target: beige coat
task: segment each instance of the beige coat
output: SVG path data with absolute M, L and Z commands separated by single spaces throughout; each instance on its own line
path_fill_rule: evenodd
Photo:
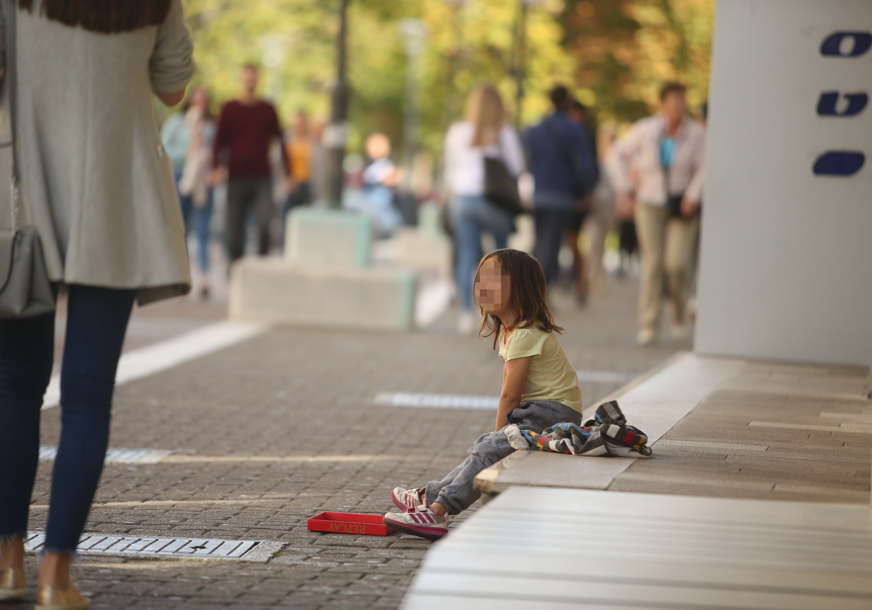
M 162 25 L 118 34 L 101 34 L 67 26 L 24 11 L 17 11 L 17 114 L 14 131 L 24 218 L 39 229 L 51 279 L 65 283 L 139 289 L 140 304 L 188 292 L 190 280 L 182 217 L 169 162 L 162 146 L 153 112 L 153 91 L 172 93 L 184 89 L 194 72 L 191 37 L 183 21 L 182 0 L 172 0 L 169 15 Z M 8 36 L 8 21 L 0 33 Z M 0 186 L 8 179 L 0 175 Z M 3 0 L 4 11 L 11 5 Z
M 617 192 L 623 194 L 635 191 L 637 200 L 642 204 L 660 206 L 665 205 L 668 196 L 682 194 L 695 204 L 701 199 L 704 177 L 704 155 L 705 131 L 701 124 L 689 118 L 683 121 L 676 137 L 676 146 L 671 168 L 666 176 L 660 162 L 660 140 L 667 128 L 662 116 L 655 115 L 637 122 L 622 139 L 615 143 L 607 157 L 606 168 Z

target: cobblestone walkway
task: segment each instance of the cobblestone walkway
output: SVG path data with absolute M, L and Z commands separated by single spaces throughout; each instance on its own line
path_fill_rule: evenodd
M 161 462 L 147 464 L 107 463 L 86 531 L 106 534 L 274 540 L 288 545 L 267 563 L 82 556 L 75 571 L 82 589 L 94 596 L 94 609 L 203 608 L 396 608 L 430 543 L 406 536 L 376 537 L 310 533 L 305 519 L 324 510 L 382 513 L 392 507 L 388 494 L 392 486 L 419 484 L 444 473 L 462 459 L 472 439 L 493 425 L 492 412 L 464 409 L 400 408 L 373 404 L 378 392 L 418 392 L 495 395 L 499 389 L 501 365 L 487 340 L 453 335 L 454 312 L 448 312 L 427 330 L 409 335 L 289 328 L 275 329 L 245 342 L 117 388 L 110 446 L 170 451 Z M 643 372 L 690 341 L 646 349 L 634 346 L 635 282 L 609 283 L 605 295 L 580 312 L 563 293 L 555 294 L 556 317 L 567 328 L 562 341 L 575 368 L 624 373 Z M 137 314 L 139 327 L 162 339 L 161 315 L 172 328 L 190 329 L 215 316 L 200 313 L 187 302 Z M 30 529 L 43 530 L 47 510 L 50 461 L 40 463 Z M 42 445 L 57 444 L 60 409 L 42 414 Z M 620 385 L 620 381 L 583 384 L 586 404 Z M 131 341 L 148 343 L 144 330 Z M 37 558 L 30 556 L 27 562 L 33 576 Z

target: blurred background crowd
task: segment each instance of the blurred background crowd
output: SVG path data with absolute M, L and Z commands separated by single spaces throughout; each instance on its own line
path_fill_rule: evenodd
M 164 144 L 175 170 L 195 273 L 195 294 L 204 299 L 212 295 L 212 260 L 281 252 L 287 213 L 300 206 L 344 207 L 367 214 L 378 238 L 387 239 L 399 228 L 434 222 L 451 238 L 459 332 L 471 332 L 475 322 L 470 285 L 472 270 L 485 249 L 507 246 L 509 235 L 529 232 L 529 248 L 542 264 L 550 282 L 571 288 L 580 307 L 602 287 L 602 273 L 641 275 L 639 343 L 656 341 L 663 293 L 669 297 L 673 333 L 686 335 L 694 312 L 692 299 L 703 175 L 703 141 L 714 4 L 711 0 L 438 0 L 312 3 L 304 0 L 256 0 L 242 4 L 214 0 L 187 0 L 184 6 L 197 51 L 196 81 L 181 111 L 158 107 Z M 492 196 L 492 172 L 481 161 L 492 157 L 519 186 L 517 208 Z

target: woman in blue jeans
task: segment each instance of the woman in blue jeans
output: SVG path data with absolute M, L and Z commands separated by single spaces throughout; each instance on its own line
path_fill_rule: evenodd
M 190 35 L 184 24 L 181 0 L 157 0 L 131 4 L 125 11 L 103 11 L 91 0 L 0 0 L 0 61 L 14 84 L 27 82 L 27 87 L 9 87 L 22 221 L 39 231 L 50 280 L 67 291 L 67 323 L 61 375 L 61 435 L 53 471 L 44 553 L 40 565 L 36 609 L 85 609 L 90 605 L 70 579 L 70 564 L 85 524 L 100 476 L 108 441 L 115 374 L 132 306 L 185 293 L 191 287 L 182 219 L 171 168 L 156 129 L 152 106 L 152 91 L 168 106 L 180 102 L 194 69 Z M 27 597 L 23 543 L 28 527 L 28 511 L 38 462 L 40 410 L 53 365 L 54 313 L 36 317 L 0 320 L 0 601 Z M 0 219 L 7 219 L 12 210 L 0 210 Z
M 523 154 L 517 133 L 506 123 L 507 117 L 500 94 L 494 86 L 487 84 L 478 87 L 468 99 L 466 119 L 451 126 L 446 136 L 445 147 L 445 171 L 446 185 L 451 194 L 450 217 L 455 240 L 456 254 L 455 278 L 458 302 L 462 310 L 457 329 L 463 334 L 473 333 L 478 318 L 473 311 L 472 278 L 476 268 L 483 255 L 481 240 L 483 232 L 493 236 L 496 248 L 506 248 L 509 234 L 513 231 L 513 217 L 484 198 L 484 156 L 501 158 L 513 176 L 519 176 L 523 170 Z

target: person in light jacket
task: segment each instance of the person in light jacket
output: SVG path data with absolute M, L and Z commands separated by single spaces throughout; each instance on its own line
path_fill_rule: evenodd
M 647 345 L 656 340 L 662 306 L 662 292 L 664 271 L 673 308 L 673 334 L 680 336 L 687 334 L 687 286 L 691 253 L 699 225 L 698 214 L 704 175 L 704 128 L 687 116 L 686 88 L 681 83 L 669 82 L 660 89 L 660 112 L 636 123 L 623 138 L 616 143 L 609 157 L 610 171 L 617 192 L 619 214 L 634 210 L 643 266 L 640 291 L 638 344 Z
M 155 0 L 125 4 L 125 11 L 108 11 L 92 0 L 1 0 L 2 65 L 18 84 L 7 93 L 14 99 L 14 142 L 23 220 L 39 232 L 50 280 L 67 291 L 66 330 L 61 371 L 61 434 L 52 474 L 50 501 L 36 603 L 36 609 L 88 608 L 90 604 L 70 579 L 70 564 L 86 521 L 101 473 L 109 437 L 110 413 L 116 370 L 132 306 L 188 292 L 190 281 L 182 218 L 170 163 L 162 145 L 153 112 L 153 93 L 170 106 L 180 102 L 194 70 L 191 36 L 184 24 L 181 0 Z M 27 596 L 23 557 L 30 501 L 38 463 L 40 411 L 53 366 L 54 312 L 33 317 L 0 320 L 0 600 L 20 599 Z M 0 208 L 0 219 L 9 219 L 10 210 Z

